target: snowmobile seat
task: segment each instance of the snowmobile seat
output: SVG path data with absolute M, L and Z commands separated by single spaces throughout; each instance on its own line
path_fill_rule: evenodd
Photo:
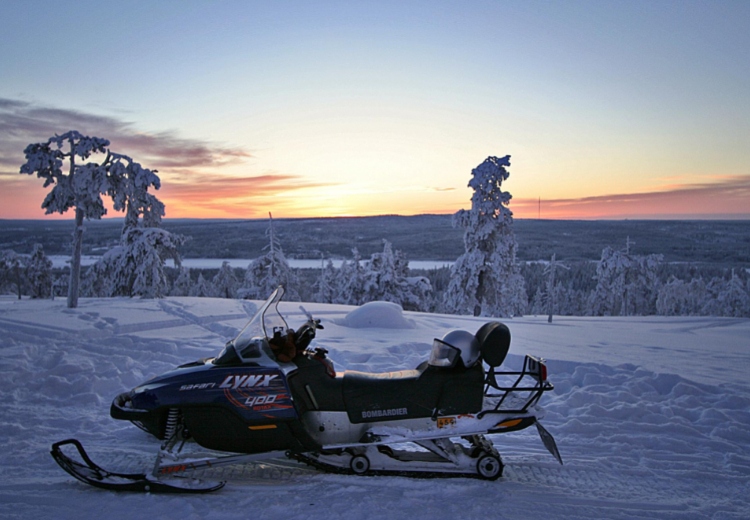
M 510 348 L 511 336 L 509 328 L 504 324 L 500 322 L 488 322 L 479 329 L 476 334 L 477 339 L 480 345 L 480 353 L 483 360 L 492 368 L 499 367 L 503 362 Z
M 484 372 L 480 363 L 469 369 L 462 368 L 439 368 L 422 364 L 417 369 L 375 374 L 352 371 L 346 371 L 343 378 L 343 396 L 350 422 L 354 424 L 358 423 L 417 418 L 466 413 L 475 413 L 481 410 L 483 395 Z

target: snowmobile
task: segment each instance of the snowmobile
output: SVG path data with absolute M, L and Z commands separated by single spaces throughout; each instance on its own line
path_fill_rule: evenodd
M 434 341 L 429 358 L 414 369 L 379 374 L 354 371 L 337 372 L 325 348 L 311 345 L 322 323 L 301 308 L 308 320 L 296 330 L 290 329 L 278 309 L 285 290 L 279 286 L 235 338 L 228 342 L 217 356 L 187 363 L 115 397 L 109 410 L 112 418 L 129 421 L 162 441 L 152 472 L 135 474 L 109 472 L 95 464 L 75 438 L 53 444 L 52 455 L 61 467 L 81 481 L 106 489 L 164 492 L 208 492 L 221 488 L 225 482 L 205 482 L 189 478 L 174 478 L 194 469 L 288 457 L 326 471 L 355 474 L 444 475 L 473 476 L 494 481 L 503 474 L 503 461 L 487 435 L 517 431 L 535 425 L 546 448 L 562 465 L 562 460 L 552 435 L 538 422 L 544 411 L 537 405 L 543 393 L 552 390 L 544 360 L 526 354 L 521 371 L 498 371 L 510 347 L 510 329 L 500 322 L 487 322 L 475 334 L 457 329 Z M 182 453 L 183 446 L 190 439 L 205 449 L 232 454 L 195 458 Z M 81 461 L 69 457 L 61 447 L 72 444 L 78 451 Z

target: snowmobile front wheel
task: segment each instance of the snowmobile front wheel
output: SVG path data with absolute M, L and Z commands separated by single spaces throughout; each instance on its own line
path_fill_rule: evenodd
M 497 479 L 502 475 L 504 467 L 499 457 L 491 454 L 486 454 L 481 456 L 477 462 L 476 468 L 479 476 L 484 479 L 492 481 Z
M 368 458 L 364 455 L 356 455 L 351 458 L 350 464 L 350 468 L 354 474 L 361 475 L 366 474 L 370 467 L 370 462 Z

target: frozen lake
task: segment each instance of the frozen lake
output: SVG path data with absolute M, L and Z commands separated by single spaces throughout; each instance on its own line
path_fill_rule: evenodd
M 232 267 L 241 268 L 245 268 L 255 259 L 221 258 L 189 258 L 182 260 L 182 265 L 189 268 L 204 269 L 217 269 L 221 267 L 223 262 L 228 261 Z M 419 260 L 410 260 L 408 266 L 412 269 L 433 269 L 452 265 L 453 262 L 445 261 Z M 307 269 L 320 269 L 324 261 L 311 259 L 286 259 L 292 268 Z M 59 268 L 63 267 L 69 262 L 70 257 L 62 255 L 48 255 L 54 267 Z M 84 255 L 81 262 L 85 266 L 91 265 L 101 258 L 100 256 Z M 339 268 L 344 260 L 336 259 L 333 262 L 335 267 Z M 174 266 L 173 260 L 168 260 L 166 265 L 170 267 Z

